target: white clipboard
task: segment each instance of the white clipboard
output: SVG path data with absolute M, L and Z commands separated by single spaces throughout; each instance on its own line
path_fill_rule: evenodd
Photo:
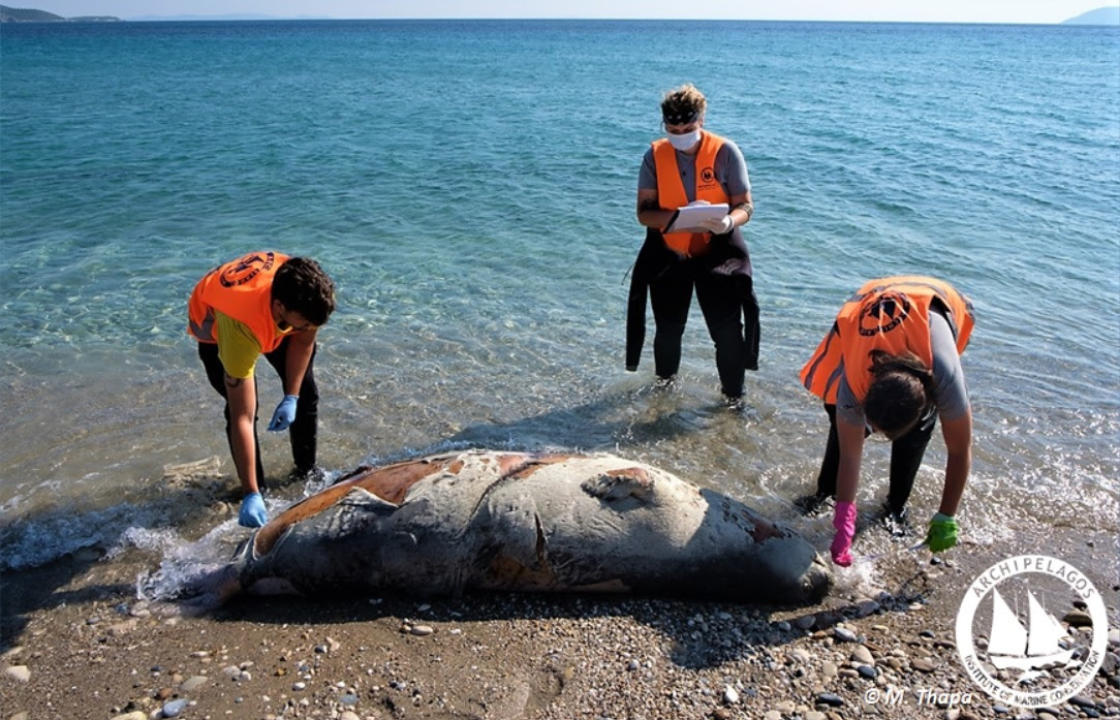
M 691 204 L 678 208 L 678 215 L 667 232 L 682 232 L 686 231 L 707 232 L 704 228 L 700 226 L 701 222 L 707 220 L 716 220 L 721 219 L 729 213 L 729 206 L 726 202 L 716 204 Z

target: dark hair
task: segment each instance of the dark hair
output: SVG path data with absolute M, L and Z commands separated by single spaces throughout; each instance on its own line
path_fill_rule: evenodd
M 663 121 L 669 124 L 682 125 L 690 123 L 697 119 L 705 112 L 707 105 L 705 96 L 692 84 L 686 84 L 665 93 L 661 103 Z
M 934 387 L 932 373 L 917 356 L 910 353 L 900 356 L 893 356 L 879 350 L 870 352 L 872 380 L 863 403 L 864 414 L 870 424 L 892 441 L 919 421 L 932 402 Z
M 308 258 L 292 257 L 281 265 L 274 276 L 271 292 L 272 299 L 280 301 L 288 311 L 297 312 L 314 326 L 320 326 L 326 323 L 335 306 L 333 282 L 316 262 Z

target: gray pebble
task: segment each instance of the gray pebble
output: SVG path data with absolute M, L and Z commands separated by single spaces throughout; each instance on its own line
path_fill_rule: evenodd
M 29 668 L 25 665 L 14 665 L 5 668 L 4 673 L 7 676 L 24 683 L 29 682 L 31 674 Z
M 816 703 L 837 707 L 841 706 L 845 703 L 840 696 L 833 693 L 822 693 L 816 696 Z
M 1086 709 L 1097 709 L 1098 707 L 1097 703 L 1089 697 L 1084 695 L 1075 695 L 1068 700 L 1068 703 Z
M 208 678 L 205 676 L 197 675 L 190 678 L 181 683 L 180 688 L 181 692 L 190 693 L 204 686 L 208 682 Z
M 936 666 L 930 659 L 924 658 L 918 658 L 911 661 L 912 667 L 922 672 L 929 673 L 933 672 L 936 668 Z
M 858 604 L 858 617 L 865 617 L 877 613 L 882 607 L 879 602 L 872 600 L 866 600 Z
M 1092 624 L 1092 619 L 1089 613 L 1079 610 L 1073 610 L 1066 614 L 1061 620 L 1072 627 L 1090 627 Z
M 861 677 L 873 680 L 878 676 L 878 671 L 873 667 L 869 665 L 860 665 L 857 669 L 857 671 Z
M 810 630 L 816 623 L 816 615 L 806 615 L 797 618 L 794 622 L 794 625 L 801 630 Z
M 858 636 L 852 631 L 846 628 L 837 626 L 834 630 L 833 634 L 836 639 L 842 642 L 858 642 Z
M 164 718 L 173 718 L 179 716 L 186 707 L 188 703 L 188 699 L 183 698 L 177 699 L 164 704 L 161 710 Z

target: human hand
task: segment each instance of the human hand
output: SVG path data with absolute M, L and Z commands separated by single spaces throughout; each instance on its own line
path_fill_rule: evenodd
M 926 539 L 926 543 L 934 554 L 956 546 L 958 540 L 959 526 L 954 517 L 938 512 L 932 517 Z
M 715 235 L 723 235 L 732 231 L 735 227 L 734 220 L 730 214 L 718 219 L 703 220 L 699 225 Z
M 836 501 L 833 525 L 836 531 L 830 550 L 834 563 L 843 567 L 851 566 L 852 561 L 850 550 L 856 527 L 857 511 L 855 503 L 846 501 Z
M 285 395 L 282 401 L 277 407 L 267 428 L 270 431 L 281 431 L 287 429 L 295 419 L 296 411 L 298 400 L 298 396 L 294 395 Z
M 244 497 L 240 507 L 239 516 L 239 524 L 244 527 L 253 528 L 260 527 L 266 524 L 268 520 L 267 512 L 264 505 L 262 497 L 259 492 L 253 492 L 248 494 Z

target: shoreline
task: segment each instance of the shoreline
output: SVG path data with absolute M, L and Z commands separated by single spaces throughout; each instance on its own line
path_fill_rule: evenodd
M 835 720 L 858 717 L 973 719 L 1120 716 L 1118 581 L 1108 559 L 1083 569 L 1104 597 L 1113 639 L 1103 666 L 1075 700 L 1044 711 L 1024 710 L 993 700 L 968 678 L 954 643 L 954 619 L 963 593 L 976 574 L 1002 556 L 1033 552 L 1067 557 L 1091 548 L 1097 558 L 1117 558 L 1118 539 L 1107 531 L 1069 532 L 1045 540 L 1048 547 L 1022 547 L 1007 553 L 967 543 L 935 560 L 927 553 L 905 553 L 906 542 L 874 562 L 874 590 L 854 575 L 844 578 L 819 605 L 795 608 L 623 596 L 470 593 L 458 598 L 244 596 L 199 617 L 177 613 L 177 606 L 137 599 L 136 578 L 160 563 L 154 553 L 133 548 L 109 559 L 87 549 L 45 566 L 0 575 L 0 720 L 51 718 L 220 718 L 453 719 L 525 718 L 530 720 L 736 718 Z

